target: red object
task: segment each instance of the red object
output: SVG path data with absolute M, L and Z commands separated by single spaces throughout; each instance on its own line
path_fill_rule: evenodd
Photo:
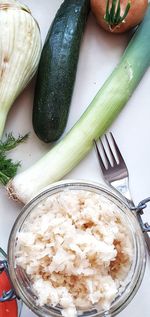
M 17 317 L 18 315 L 18 310 L 17 301 L 15 300 L 10 300 L 12 301 L 7 301 L 3 303 L 0 303 L 0 317 Z M 6 273 L 4 272 L 0 274 L 0 297 L 2 296 L 3 292 L 3 291 L 7 291 L 10 290 L 11 287 L 9 279 Z

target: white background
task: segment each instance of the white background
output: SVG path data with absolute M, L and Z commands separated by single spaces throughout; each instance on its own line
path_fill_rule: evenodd
M 130 100 L 115 122 L 110 128 L 115 137 L 128 166 L 130 175 L 130 187 L 134 201 L 137 203 L 142 199 L 150 195 L 150 107 L 150 70 L 148 70 L 143 79 Z M 65 133 L 75 123 L 118 62 L 123 51 L 129 39 L 129 34 L 123 35 L 110 35 L 100 29 L 97 25 L 92 15 L 90 15 L 84 36 L 81 48 L 75 87 L 73 95 L 69 119 Z M 50 149 L 51 145 L 46 145 L 37 139 L 32 128 L 32 108 L 34 88 L 34 79 L 29 86 L 16 101 L 9 114 L 5 131 L 13 131 L 16 136 L 20 133 L 23 134 L 30 131 L 30 137 L 26 144 L 21 145 L 10 155 L 14 158 L 22 161 L 22 170 L 28 167 Z M 8 238 L 13 224 L 17 216 L 20 211 L 21 207 L 9 199 L 5 190 L 0 187 L 0 244 L 6 251 Z M 140 289 L 132 302 L 119 316 L 124 317 L 132 316 L 137 317 L 150 317 L 149 303 L 150 293 L 150 262 L 148 259 L 146 273 Z M 25 0 L 27 4 L 40 25 L 43 43 L 51 22 L 62 0 Z M 79 178 L 102 182 L 101 174 L 94 149 L 66 178 Z M 25 307 L 23 307 L 22 317 L 31 317 L 36 316 Z M 150 208 L 147 209 L 146 218 L 150 220 Z

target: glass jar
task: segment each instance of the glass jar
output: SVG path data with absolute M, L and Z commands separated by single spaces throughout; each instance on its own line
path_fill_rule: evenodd
M 77 190 L 82 190 L 96 193 L 106 198 L 109 202 L 114 204 L 119 208 L 120 212 L 124 217 L 132 238 L 133 244 L 133 260 L 129 275 L 125 285 L 119 289 L 119 291 L 109 310 L 103 311 L 98 308 L 93 306 L 90 310 L 78 312 L 78 316 L 89 316 L 94 317 L 115 316 L 127 306 L 136 293 L 142 281 L 145 269 L 146 259 L 146 255 L 145 244 L 142 231 L 136 216 L 129 208 L 125 201 L 124 201 L 106 188 L 92 182 L 91 183 L 84 181 L 63 181 L 52 185 L 41 193 L 25 206 L 14 224 L 10 237 L 8 247 L 8 263 L 10 276 L 17 295 L 33 312 L 42 317 L 55 316 L 60 316 L 62 308 L 60 306 L 54 307 L 46 305 L 42 307 L 37 305 L 37 298 L 33 290 L 31 281 L 23 269 L 16 264 L 16 258 L 17 234 L 22 231 L 23 225 L 28 221 L 29 217 L 37 205 L 52 195 L 63 191 L 67 189 L 72 191 Z

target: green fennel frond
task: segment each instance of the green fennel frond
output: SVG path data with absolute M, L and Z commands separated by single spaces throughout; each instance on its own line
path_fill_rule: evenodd
M 28 134 L 26 134 L 23 136 L 19 135 L 19 136 L 20 137 L 16 138 L 11 134 L 13 133 L 10 133 L 5 136 L 5 141 L 0 141 L 0 184 L 6 185 L 9 181 L 11 179 L 17 174 L 18 167 L 21 165 L 20 162 L 14 162 L 11 158 L 7 158 L 7 157 L 6 153 L 11 150 L 13 149 L 21 143 L 25 142 L 27 140 L 28 136 Z
M 26 134 L 23 136 L 19 135 L 19 136 L 20 137 L 16 138 L 11 134 L 13 133 L 9 133 L 8 135 L 7 133 L 5 137 L 6 139 L 4 142 L 0 141 L 0 152 L 4 152 L 9 151 L 13 149 L 21 143 L 25 142 L 27 140 L 28 136 L 28 134 Z
M 11 178 L 12 178 L 16 175 L 18 167 L 20 166 L 20 162 L 16 162 L 16 163 L 12 161 L 12 159 L 6 157 L 6 154 L 3 152 L 1 152 L 0 155 L 0 183 L 4 185 L 6 185 Z

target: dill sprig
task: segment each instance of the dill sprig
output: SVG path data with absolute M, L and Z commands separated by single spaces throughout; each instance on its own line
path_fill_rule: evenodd
M 23 136 L 19 135 L 17 139 L 11 134 L 13 133 L 9 133 L 8 135 L 7 133 L 5 137 L 6 139 L 4 142 L 0 141 L 0 152 L 4 152 L 9 151 L 13 149 L 21 143 L 25 142 L 27 140 L 28 136 L 28 134 L 27 134 Z
M 0 155 L 0 182 L 4 185 L 6 185 L 10 179 L 14 177 L 16 175 L 18 167 L 20 166 L 20 162 L 16 162 L 16 163 L 11 160 L 13 159 L 7 158 L 5 153 L 1 152 Z
M 27 140 L 28 134 L 21 136 L 20 134 L 18 138 L 16 138 L 11 134 L 13 133 L 10 133 L 5 136 L 5 140 L 4 142 L 0 141 L 0 183 L 4 185 L 6 185 L 9 181 L 12 178 L 16 175 L 18 168 L 22 164 L 19 162 L 14 162 L 11 158 L 7 158 L 7 152 L 12 150 L 13 149 L 21 143 L 25 142 Z

